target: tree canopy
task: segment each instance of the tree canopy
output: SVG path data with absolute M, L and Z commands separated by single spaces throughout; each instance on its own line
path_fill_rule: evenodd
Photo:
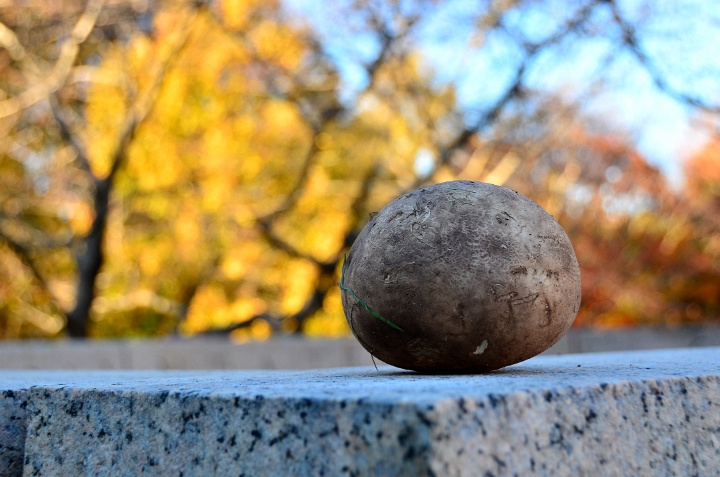
M 654 40 L 647 18 L 668 14 L 648 1 L 644 19 L 618 0 L 545 0 L 483 1 L 459 9 L 455 56 L 498 48 L 508 56 L 486 88 L 495 92 L 476 104 L 467 99 L 467 86 L 438 70 L 427 52 L 436 17 L 459 2 L 405 1 L 334 2 L 322 15 L 332 22 L 321 28 L 279 1 L 229 0 L 210 2 L 98 0 L 20 2 L 0 5 L 0 256 L 0 337 L 117 337 L 228 333 L 237 340 L 264 339 L 277 332 L 339 337 L 348 333 L 337 287 L 343 255 L 371 215 L 399 195 L 424 184 L 462 178 L 508 186 L 535 200 L 557 218 L 572 239 L 583 271 L 583 304 L 576 325 L 610 326 L 720 319 L 720 99 L 709 90 L 703 53 L 683 57 L 693 75 L 678 79 L 661 62 L 664 43 Z M 674 185 L 641 154 L 632 131 L 617 118 L 586 105 L 617 86 L 605 73 L 623 66 L 645 72 L 652 88 L 691 113 L 709 139 L 703 148 L 684 155 L 684 179 Z M 571 92 L 546 87 L 538 80 L 557 58 L 574 54 L 591 43 L 610 45 L 596 69 L 578 70 Z

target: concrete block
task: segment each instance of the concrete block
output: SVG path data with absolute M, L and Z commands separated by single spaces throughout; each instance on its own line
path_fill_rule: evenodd
M 302 371 L 229 371 L 0 373 L 0 397 L 5 391 L 0 426 L 5 428 L 21 403 L 25 403 L 24 443 L 9 442 L 14 450 L 24 446 L 24 475 L 177 475 L 190 476 L 223 475 L 361 476 L 568 475 L 717 475 L 720 464 L 720 348 L 690 349 L 554 356 L 543 356 L 485 375 L 423 375 L 386 366 Z
M 355 339 L 319 340 L 291 337 L 280 337 L 273 340 L 236 345 L 228 341 L 210 338 L 186 340 L 163 340 L 131 342 L 128 346 L 130 353 L 131 369 L 274 369 L 306 369 L 326 367 L 341 367 L 371 364 L 370 357 Z M 361 353 L 365 354 L 365 361 Z
M 126 342 L 117 340 L 100 341 L 93 341 L 92 346 L 88 346 L 89 342 L 84 340 L 70 340 L 62 341 L 3 342 L 0 348 L 0 369 L 127 369 L 130 364 Z
M 600 352 L 630 350 L 643 350 L 688 347 L 699 347 L 720 346 L 720 327 L 716 324 L 693 326 L 675 326 L 635 327 L 605 330 L 588 328 L 573 329 L 563 339 L 567 340 L 568 346 L 565 352 L 574 353 Z
M 569 354 L 569 337 L 567 333 L 556 343 L 548 349 L 540 354 L 544 355 Z
M 123 340 L 51 341 L 3 342 L 0 346 L 0 369 L 195 369 L 310 369 L 351 366 L 372 366 L 372 358 L 355 339 L 309 339 L 301 337 L 278 337 L 265 342 L 258 342 L 236 345 L 227 339 L 205 337 L 187 339 Z M 643 327 L 613 330 L 572 329 L 556 344 L 542 354 L 556 354 L 666 348 L 720 346 L 720 325 L 708 325 L 669 327 Z

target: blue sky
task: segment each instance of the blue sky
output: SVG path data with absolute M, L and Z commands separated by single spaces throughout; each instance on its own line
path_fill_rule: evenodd
M 550 92 L 560 92 L 571 99 L 583 98 L 587 111 L 604 116 L 631 133 L 640 150 L 676 184 L 681 180 L 681 162 L 687 151 L 701 146 L 706 139 L 705 133 L 693 126 L 694 111 L 661 91 L 635 57 L 620 49 L 619 30 L 611 26 L 609 9 L 597 9 L 592 21 L 597 34 L 589 38 L 585 36 L 573 38 L 537 58 L 526 77 L 528 86 Z M 672 88 L 714 104 L 720 104 L 720 2 L 699 0 L 656 1 L 646 0 L 619 0 L 620 10 L 626 19 L 639 24 L 638 33 L 642 48 Z M 459 104 L 466 112 L 481 111 L 504 91 L 522 55 L 519 46 L 502 33 L 479 38 L 474 27 L 479 1 L 451 0 L 437 6 L 429 19 L 422 23 L 413 38 L 437 82 L 450 82 L 457 87 Z M 299 0 L 285 0 L 289 7 L 309 19 L 324 40 L 327 49 L 339 65 L 345 86 L 344 95 L 349 98 L 361 87 L 366 79 L 359 62 L 374 55 L 378 45 L 372 38 L 352 30 L 352 20 L 338 15 L 340 2 L 315 2 Z M 507 27 L 530 41 L 537 41 L 550 35 L 574 12 L 564 0 L 540 0 L 508 17 Z M 600 93 L 589 97 L 588 91 L 599 78 L 604 83 Z

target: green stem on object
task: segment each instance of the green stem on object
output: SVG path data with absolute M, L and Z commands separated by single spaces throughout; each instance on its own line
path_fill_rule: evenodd
M 355 291 L 348 287 L 344 283 L 344 278 L 347 259 L 347 254 L 345 254 L 342 268 L 341 277 L 341 281 L 337 283 L 341 290 L 350 293 L 351 295 L 358 304 L 374 317 L 378 319 L 392 328 L 402 332 L 404 332 L 404 330 L 384 317 L 379 313 L 368 306 L 355 292 Z

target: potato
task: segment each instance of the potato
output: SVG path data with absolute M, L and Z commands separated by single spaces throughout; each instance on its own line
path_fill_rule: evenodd
M 579 309 L 581 298 L 581 282 L 579 265 L 570 241 L 554 218 L 533 201 L 508 188 L 472 181 L 452 181 L 421 188 L 402 196 L 385 207 L 366 224 L 345 259 L 340 285 L 345 316 L 356 338 L 372 355 L 393 366 L 425 372 L 475 373 L 495 370 L 533 357 L 556 343 L 572 324 Z

